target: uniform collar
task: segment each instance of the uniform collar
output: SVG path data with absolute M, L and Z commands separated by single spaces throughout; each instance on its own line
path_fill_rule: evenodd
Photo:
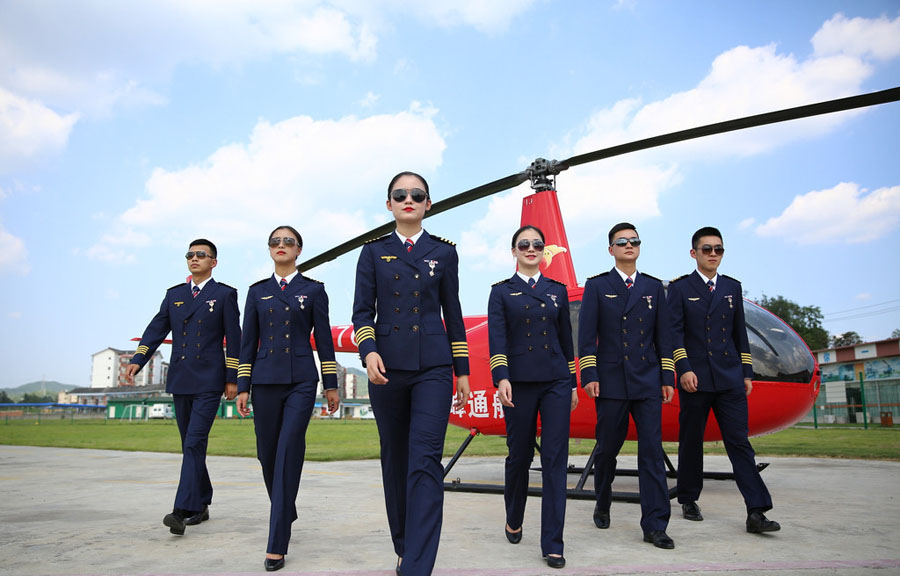
M 528 284 L 529 279 L 533 278 L 536 284 L 540 281 L 541 277 L 541 273 L 538 271 L 535 275 L 530 277 L 524 274 L 517 270 L 516 275 L 520 278 L 527 284 Z
M 708 281 L 712 281 L 714 286 L 717 284 L 718 276 L 718 274 L 711 278 L 706 277 L 704 274 L 697 269 L 696 271 L 697 273 L 703 281 L 703 283 L 708 285 Z
M 190 282 L 191 290 L 193 291 L 194 286 L 196 286 L 202 291 L 204 287 L 208 284 L 211 279 L 212 281 L 212 276 L 210 276 L 199 284 L 195 284 L 193 280 L 193 278 L 191 278 Z
M 616 267 L 614 267 L 615 271 L 618 273 L 624 283 L 629 276 L 622 271 Z M 632 278 L 632 281 L 636 281 L 638 275 L 638 271 L 636 269 L 634 275 L 630 278 Z
M 417 243 L 421 237 L 424 232 L 424 228 L 420 228 L 419 232 L 412 236 L 408 238 L 400 234 L 398 230 L 395 229 L 395 233 L 397 237 L 402 241 L 400 242 L 405 244 L 407 239 L 412 240 L 413 244 Z
M 299 272 L 295 269 L 293 273 L 283 278 L 288 285 L 296 277 Z M 282 278 L 275 273 L 273 273 L 273 278 L 275 279 L 276 283 L 280 285 L 280 282 Z

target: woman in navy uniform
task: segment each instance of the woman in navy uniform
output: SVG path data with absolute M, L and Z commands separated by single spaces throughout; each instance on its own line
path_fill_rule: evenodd
M 541 550 L 550 567 L 561 568 L 566 565 L 563 553 L 563 532 L 566 506 L 567 468 L 570 413 L 578 404 L 573 340 L 567 291 L 565 284 L 541 275 L 539 269 L 543 257 L 544 235 L 537 227 L 526 225 L 517 230 L 512 239 L 512 254 L 517 259 L 518 271 L 510 278 L 493 285 L 488 304 L 490 363 L 492 377 L 504 409 L 509 453 L 505 468 L 506 537 L 513 545 L 521 541 L 523 520 L 528 492 L 529 470 L 534 454 L 538 414 L 541 420 L 542 509 L 541 514 Z
M 455 406 L 461 408 L 468 397 L 468 348 L 458 292 L 458 258 L 454 243 L 428 234 L 422 227 L 422 220 L 432 204 L 426 179 L 412 172 L 401 172 L 390 181 L 386 206 L 395 218 L 396 231 L 365 244 L 359 257 L 352 317 L 356 342 L 369 379 L 369 393 L 379 433 L 385 502 L 394 548 L 398 557 L 397 574 L 416 576 L 431 574 L 439 545 L 443 507 L 443 472 L 441 461 L 453 390 L 452 371 L 458 376 Z
M 322 283 L 302 276 L 294 265 L 302 249 L 302 237 L 291 226 L 279 226 L 270 235 L 268 241 L 270 255 L 275 264 L 274 275 L 250 286 L 244 310 L 243 334 L 238 372 L 238 411 L 243 416 L 249 416 L 248 398 L 252 387 L 254 419 L 258 455 L 271 504 L 269 530 L 265 567 L 268 572 L 283 568 L 291 533 L 291 524 L 297 517 L 295 504 L 305 455 L 305 435 L 314 407 L 319 379 L 310 342 L 310 331 L 314 336 L 321 366 L 321 375 L 329 412 L 336 411 L 339 404 L 335 357 L 328 312 L 328 298 Z

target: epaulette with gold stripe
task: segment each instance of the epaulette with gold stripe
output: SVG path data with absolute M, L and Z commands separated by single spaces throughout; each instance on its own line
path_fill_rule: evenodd
M 324 285 L 324 282 L 305 276 L 303 276 L 303 278 L 311 282 L 320 284 Z
M 490 285 L 493 287 L 498 286 L 505 283 L 509 282 L 510 279 L 508 278 L 503 280 L 494 283 L 494 284 Z
M 552 278 L 546 277 L 549 281 L 559 285 L 566 286 L 566 284 L 565 283 Z
M 609 274 L 609 271 L 606 271 L 593 276 L 587 278 L 587 280 L 589 280 L 601 277 Z
M 640 274 L 648 278 L 655 280 L 659 282 L 663 282 L 659 278 L 643 272 Z
M 271 277 L 267 277 L 252 284 L 249 286 L 255 286 L 263 283 L 266 282 L 271 279 Z
M 185 282 L 181 282 L 181 283 L 174 285 L 167 289 L 167 291 L 170 290 L 176 289 L 182 287 L 187 283 Z
M 721 274 L 721 276 L 722 276 L 740 284 L 741 282 L 735 278 L 732 277 L 727 275 Z
M 671 280 L 670 279 L 670 284 L 681 280 L 690 276 L 690 274 L 687 274 L 680 276 Z
M 223 286 L 230 289 L 235 290 L 237 289 L 225 283 L 219 282 L 217 282 L 218 285 Z
M 442 237 L 434 236 L 430 236 L 434 239 L 445 243 L 455 247 L 456 245 L 455 243 L 449 240 Z

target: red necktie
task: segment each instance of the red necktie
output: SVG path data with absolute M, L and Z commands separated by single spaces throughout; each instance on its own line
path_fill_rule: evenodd
M 630 289 L 633 287 L 633 281 L 631 277 L 630 276 L 625 279 L 625 283 L 627 288 Z
M 707 283 L 708 288 L 711 293 L 715 291 L 715 285 L 712 280 L 709 280 Z
M 282 278 L 279 283 L 281 290 L 284 291 L 287 285 L 286 279 Z
M 535 288 L 536 282 L 534 278 L 529 278 L 528 283 L 529 287 L 533 289 Z
M 412 239 L 408 239 L 405 241 L 405 245 L 408 253 L 413 249 L 414 243 Z
M 195 299 L 196 298 L 200 291 L 200 289 L 199 287 L 195 285 L 192 289 L 192 295 Z

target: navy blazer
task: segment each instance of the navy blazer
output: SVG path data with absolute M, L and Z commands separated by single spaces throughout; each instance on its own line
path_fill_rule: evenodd
M 298 273 L 283 290 L 273 276 L 255 283 L 249 289 L 244 310 L 243 338 L 238 375 L 238 393 L 250 391 L 251 385 L 286 384 L 319 380 L 310 339 L 311 331 L 314 337 L 321 367 L 321 380 L 325 389 L 337 389 L 337 368 L 328 311 L 328 299 L 323 283 L 304 277 Z
M 743 379 L 753 377 L 752 362 L 745 321 L 741 283 L 735 279 L 719 274 L 716 283 L 716 290 L 711 293 L 698 271 L 671 281 L 668 287 L 668 299 L 673 329 L 673 342 L 675 366 L 679 375 L 692 370 L 698 377 L 698 391 L 711 391 L 744 388 Z
M 198 295 L 193 298 L 190 281 L 178 284 L 168 289 L 159 310 L 145 330 L 135 355 L 130 362 L 143 368 L 171 330 L 172 336 L 172 348 L 165 390 L 172 394 L 193 394 L 224 391 L 225 383 L 237 382 L 238 354 L 241 338 L 237 293 L 234 288 L 210 278 Z M 223 337 L 226 341 L 223 352 Z
M 613 399 L 643 399 L 660 396 L 660 386 L 674 386 L 674 364 L 672 359 L 671 330 L 663 287 L 661 281 L 644 273 L 637 273 L 632 289 L 628 289 L 614 267 L 610 272 L 606 272 L 590 278 L 586 282 L 579 319 L 578 343 L 582 386 L 594 381 L 599 381 L 599 397 Z
M 568 378 L 576 385 L 575 374 L 574 347 L 567 290 L 565 284 L 541 275 L 533 289 L 517 274 L 492 286 L 488 306 L 488 317 L 490 364 L 493 381 L 496 387 L 503 378 L 515 382 L 548 382 Z
M 452 364 L 457 376 L 469 374 L 468 351 L 465 328 L 459 299 L 458 260 L 455 244 L 424 231 L 409 253 L 395 232 L 366 243 L 363 247 L 358 261 L 352 319 L 356 341 L 362 361 L 372 350 L 379 353 L 387 370 L 418 371 L 433 367 Z

